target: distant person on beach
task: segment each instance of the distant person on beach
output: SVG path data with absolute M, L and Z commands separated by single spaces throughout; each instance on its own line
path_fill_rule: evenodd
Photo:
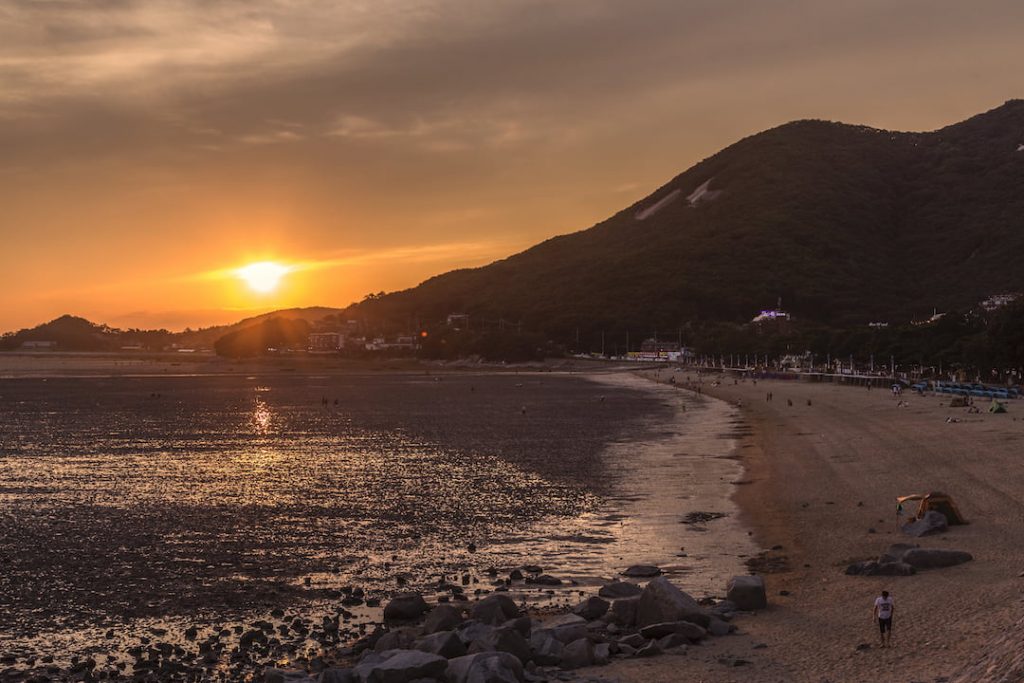
M 892 623 L 894 610 L 894 604 L 893 599 L 887 591 L 882 591 L 881 596 L 875 599 L 872 613 L 873 619 L 877 619 L 880 633 L 880 647 L 886 647 L 891 646 Z

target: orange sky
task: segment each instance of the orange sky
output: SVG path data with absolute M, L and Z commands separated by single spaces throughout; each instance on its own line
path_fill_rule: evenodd
M 33 325 L 68 312 L 117 326 L 185 328 L 228 322 L 272 308 L 301 305 L 343 306 L 371 291 L 401 289 L 450 268 L 484 264 L 556 234 L 585 228 L 632 203 L 695 162 L 745 135 L 797 118 L 823 118 L 905 130 L 931 130 L 1022 96 L 1024 3 L 929 0 L 835 2 L 779 0 L 537 1 L 414 0 L 365 2 L 254 0 L 0 2 L 0 331 Z M 256 294 L 224 270 L 267 258 L 299 266 L 273 294 Z

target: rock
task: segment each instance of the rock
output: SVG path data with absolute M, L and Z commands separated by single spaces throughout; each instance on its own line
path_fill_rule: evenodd
M 622 598 L 626 598 L 640 595 L 643 589 L 635 583 L 619 581 L 615 581 L 600 587 L 598 594 L 600 597 L 614 600 Z
M 513 656 L 503 652 L 486 652 L 456 658 L 449 661 L 447 669 L 447 680 L 451 683 L 524 683 L 525 679 L 522 664 Z
M 901 527 L 901 531 L 910 536 L 917 537 L 944 532 L 948 529 L 948 522 L 945 516 L 940 512 L 933 510 L 928 510 L 922 518 L 906 524 Z
M 686 647 L 691 641 L 682 634 L 676 633 L 672 633 L 657 639 L 657 644 L 660 649 L 664 651 L 672 650 L 681 646 Z
M 564 647 L 563 642 L 556 637 L 551 630 L 543 629 L 533 631 L 530 638 L 530 644 L 533 654 L 533 661 L 537 664 L 543 666 L 552 666 L 557 665 L 561 662 L 562 654 Z
M 409 683 L 415 679 L 428 678 L 438 678 L 445 674 L 449 662 L 443 657 L 416 650 L 390 650 L 382 653 L 374 653 L 367 657 L 355 667 L 355 672 L 362 683 Z
M 585 619 L 590 620 L 597 619 L 604 615 L 608 610 L 610 606 L 609 602 L 599 597 L 592 596 L 579 604 L 572 609 L 573 613 Z
M 506 652 L 514 656 L 524 664 L 532 658 L 529 645 L 520 633 L 512 628 L 497 628 L 472 642 L 468 648 L 469 653 L 474 653 L 492 651 Z
M 427 604 L 421 595 L 417 593 L 406 593 L 397 595 L 387 604 L 384 610 L 384 618 L 386 621 L 397 620 L 412 620 L 417 618 L 426 612 L 429 608 Z
M 532 619 L 527 616 L 524 616 L 506 621 L 503 625 L 504 627 L 513 629 L 517 631 L 526 638 L 528 638 L 532 629 L 533 623 Z
M 636 649 L 629 645 L 619 644 L 618 647 L 618 653 L 623 656 L 632 656 L 636 654 Z
M 710 618 L 707 630 L 712 636 L 724 636 L 736 631 L 736 626 L 717 618 Z
M 542 574 L 535 577 L 526 579 L 528 583 L 551 586 L 557 586 L 562 584 L 562 580 L 547 574 Z
M 634 578 L 647 578 L 660 576 L 663 573 L 659 567 L 651 565 L 632 565 L 622 572 L 623 576 Z
M 635 624 L 637 619 L 637 610 L 640 598 L 638 595 L 630 598 L 619 599 L 612 603 L 609 619 L 613 622 L 622 626 L 631 626 Z
M 358 683 L 358 679 L 352 669 L 332 668 L 328 668 L 321 672 L 317 679 L 317 683 Z
M 376 652 L 382 652 L 388 650 L 411 649 L 415 640 L 415 634 L 409 629 L 404 629 L 406 628 L 389 631 L 380 636 L 373 648 Z
M 252 647 L 253 644 L 258 643 L 266 645 L 268 641 L 266 634 L 262 630 L 256 629 L 252 629 L 243 633 L 242 634 L 239 639 L 239 646 L 244 649 Z
M 678 588 L 666 578 L 660 577 L 650 581 L 637 600 L 636 613 L 636 624 L 641 627 L 652 624 L 679 620 L 683 614 L 703 611 L 695 599 Z
M 723 600 L 712 606 L 709 610 L 711 613 L 727 620 L 738 610 L 737 606 L 732 602 L 728 600 Z
M 700 626 L 688 621 L 675 621 L 658 623 L 646 626 L 640 629 L 640 635 L 645 638 L 652 639 L 658 639 L 671 634 L 680 634 L 689 640 L 696 641 L 702 639 L 707 635 L 707 631 Z
M 264 676 L 264 683 L 314 683 L 316 680 L 309 676 L 305 670 L 270 668 L 265 671 Z
M 428 635 L 416 641 L 414 647 L 415 649 L 444 657 L 450 659 L 462 656 L 468 653 L 465 645 L 455 633 L 451 631 L 440 631 Z
M 425 634 L 431 634 L 443 631 L 448 631 L 457 627 L 463 620 L 461 610 L 449 605 L 442 604 L 437 606 L 432 610 L 428 614 L 423 624 L 422 631 Z
M 569 670 L 594 665 L 594 658 L 593 645 L 585 638 L 581 638 L 573 641 L 564 647 L 562 654 L 561 668 Z
M 917 544 L 906 544 L 900 543 L 898 544 L 892 544 L 886 552 L 877 559 L 880 564 L 885 563 L 899 562 L 902 561 L 903 555 L 909 550 L 919 547 Z
M 584 626 L 586 623 L 586 619 L 576 614 L 562 614 L 551 618 L 544 622 L 544 627 L 547 628 L 552 629 L 564 626 Z
M 477 602 L 471 609 L 471 617 L 479 622 L 492 625 L 501 625 L 506 621 L 520 616 L 519 610 L 512 598 L 503 594 L 494 594 Z
M 889 562 L 881 563 L 873 561 L 864 561 L 849 565 L 846 570 L 846 575 L 877 576 L 907 576 L 916 574 L 916 568 L 903 562 Z
M 733 576 L 727 584 L 727 599 L 735 604 L 739 610 L 752 610 L 763 609 L 767 607 L 767 603 L 764 580 L 762 576 Z
M 593 647 L 594 664 L 602 666 L 608 664 L 611 656 L 611 647 L 609 643 L 596 643 Z
M 635 649 L 640 648 L 647 644 L 648 640 L 638 633 L 634 633 L 622 638 L 617 641 L 619 645 L 627 645 Z
M 663 651 L 660 647 L 657 642 L 652 640 L 642 647 L 637 649 L 635 653 L 635 657 L 650 657 L 660 655 Z
M 494 626 L 483 624 L 474 620 L 470 620 L 462 623 L 456 630 L 456 634 L 464 644 L 468 645 L 474 641 L 484 637 L 487 634 L 495 630 Z
M 953 566 L 973 560 L 973 556 L 969 552 L 934 548 L 914 548 L 905 552 L 903 556 L 903 562 L 917 569 L 927 569 Z

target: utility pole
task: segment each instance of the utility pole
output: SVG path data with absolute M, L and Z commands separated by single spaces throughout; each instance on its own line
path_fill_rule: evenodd
M 601 334 L 601 354 L 603 358 L 605 355 L 605 333 L 602 329 Z

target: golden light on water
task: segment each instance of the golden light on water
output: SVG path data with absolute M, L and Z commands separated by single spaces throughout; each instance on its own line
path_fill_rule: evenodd
M 276 290 L 282 277 L 290 271 L 289 267 L 270 261 L 252 263 L 237 269 L 234 273 L 254 291 L 261 293 L 268 293 Z

